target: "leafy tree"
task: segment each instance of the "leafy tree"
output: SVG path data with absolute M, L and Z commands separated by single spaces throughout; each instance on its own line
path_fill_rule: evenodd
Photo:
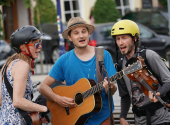
M 13 4 L 15 0 L 0 0 L 0 5 L 3 5 L 10 6 L 10 2 L 13 2 Z M 23 0 L 26 5 L 26 8 L 30 8 L 31 4 L 30 5 L 30 0 Z
M 14 0 L 1 0 L 0 3 L 0 5 L 3 5 L 10 6 L 10 2 L 14 2 Z
M 37 3 L 34 9 L 34 22 L 35 26 L 39 27 L 40 29 L 39 24 L 40 22 L 40 26 L 41 25 L 45 23 L 49 23 L 56 22 L 57 20 L 57 16 L 56 18 L 57 14 L 56 9 L 54 5 L 51 0 L 37 0 Z
M 117 21 L 117 20 L 120 16 L 119 12 L 116 8 L 116 4 L 114 0 L 97 0 L 95 4 L 94 9 L 92 12 L 92 13 L 94 17 L 96 25 L 98 23 L 114 22 Z
M 165 7 L 167 7 L 167 0 L 158 0 L 160 4 L 164 6 Z
M 32 7 L 31 6 L 30 0 L 23 0 L 26 5 L 25 7 L 28 8 Z

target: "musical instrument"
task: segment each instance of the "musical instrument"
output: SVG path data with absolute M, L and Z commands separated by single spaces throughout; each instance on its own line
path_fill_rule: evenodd
M 83 125 L 86 121 L 90 115 L 88 114 L 91 113 L 96 113 L 100 111 L 101 110 L 102 102 L 101 97 L 98 91 L 101 91 L 99 90 L 103 89 L 103 81 L 97 84 L 96 84 L 94 80 L 86 79 L 87 78 L 82 78 L 73 85 L 71 86 L 58 86 L 52 89 L 54 93 L 59 94 L 57 95 L 69 97 L 74 99 L 74 101 L 77 105 L 76 107 L 72 108 L 63 107 L 53 101 L 47 100 L 47 106 L 49 109 L 52 115 L 51 121 L 52 125 Z M 138 70 L 142 68 L 141 61 L 139 61 L 130 66 L 117 73 L 109 78 L 111 82 L 121 78 L 122 76 L 133 72 Z
M 37 112 L 30 112 L 29 114 L 32 120 L 32 124 L 35 125 L 42 125 L 39 115 L 39 113 Z
M 143 68 L 139 70 L 129 74 L 127 74 L 128 78 L 132 80 L 133 82 L 136 81 L 141 85 L 141 88 L 144 94 L 149 96 L 149 92 L 150 90 L 153 94 L 158 100 L 165 108 L 170 108 L 170 105 L 162 100 L 160 97 L 161 96 L 156 96 L 156 91 L 158 88 L 158 82 L 156 78 L 152 75 L 149 74 L 146 70 L 146 66 L 141 56 L 140 56 L 136 58 L 138 59 L 136 60 L 140 60 L 142 63 Z

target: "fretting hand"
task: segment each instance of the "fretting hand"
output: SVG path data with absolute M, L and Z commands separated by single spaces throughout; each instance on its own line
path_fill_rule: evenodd
M 149 99 L 150 101 L 155 103 L 159 101 L 158 100 L 153 94 L 150 90 L 149 92 Z M 160 96 L 160 93 L 158 92 L 157 91 L 156 96 Z
M 109 85 L 107 79 L 107 78 L 106 76 L 103 83 L 103 87 L 104 87 L 107 94 L 108 94 Z M 111 95 L 112 95 L 116 92 L 117 88 L 113 82 L 110 82 L 111 91 Z

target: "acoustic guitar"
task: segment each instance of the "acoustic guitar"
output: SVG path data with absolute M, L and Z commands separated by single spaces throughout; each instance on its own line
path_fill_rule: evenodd
M 77 105 L 76 107 L 72 108 L 63 107 L 53 101 L 47 100 L 47 106 L 49 109 L 52 115 L 51 121 L 52 125 L 83 125 L 89 117 L 91 115 L 100 111 L 102 107 L 102 102 L 101 97 L 99 93 L 100 90 L 103 89 L 103 81 L 97 84 L 96 84 L 94 80 L 83 78 L 79 80 L 73 85 L 71 86 L 58 86 L 52 89 L 54 93 L 55 93 L 61 96 L 69 97 L 74 99 L 74 101 Z M 109 78 L 111 80 L 109 81 L 114 81 L 118 79 L 119 79 L 125 75 L 129 74 L 138 70 L 142 69 L 142 66 L 141 61 L 139 61 L 135 63 L 122 70 Z

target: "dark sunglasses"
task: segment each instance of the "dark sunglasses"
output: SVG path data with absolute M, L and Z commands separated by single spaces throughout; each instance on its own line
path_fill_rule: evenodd
M 28 44 L 28 46 L 35 46 L 36 49 L 38 49 L 41 44 L 42 46 L 42 41 L 41 39 L 38 43 L 32 44 Z

